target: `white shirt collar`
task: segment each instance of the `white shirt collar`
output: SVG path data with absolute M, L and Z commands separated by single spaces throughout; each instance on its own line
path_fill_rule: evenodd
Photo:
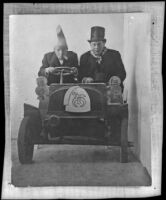
M 91 55 L 96 58 L 96 61 L 100 64 L 102 60 L 102 56 L 106 53 L 107 49 L 105 46 L 102 52 L 99 56 L 97 56 L 92 52 L 94 51 L 90 51 Z

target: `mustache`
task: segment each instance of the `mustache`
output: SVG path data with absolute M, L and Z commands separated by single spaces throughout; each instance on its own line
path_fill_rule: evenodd
M 93 50 L 93 53 L 99 53 L 103 51 L 100 50 Z

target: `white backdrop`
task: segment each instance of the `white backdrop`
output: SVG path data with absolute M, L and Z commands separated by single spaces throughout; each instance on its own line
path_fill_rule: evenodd
M 128 95 L 129 115 L 129 119 L 128 134 L 130 140 L 134 141 L 134 149 L 135 153 L 142 162 L 146 167 L 150 175 L 151 173 L 151 126 L 150 122 L 151 112 L 150 113 L 151 105 L 151 50 L 150 46 L 151 42 L 151 19 L 149 13 L 130 13 L 124 15 L 124 57 L 123 61 L 126 68 L 127 74 L 127 78 L 125 82 L 125 87 L 128 88 Z

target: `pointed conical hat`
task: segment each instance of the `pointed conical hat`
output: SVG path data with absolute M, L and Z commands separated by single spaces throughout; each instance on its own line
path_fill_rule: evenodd
M 62 29 L 60 25 L 58 25 L 56 29 L 57 35 L 57 41 L 56 46 L 60 46 L 68 49 L 68 48 L 65 36 Z
M 79 113 L 83 112 L 87 112 L 91 110 L 91 104 L 89 96 L 85 89 L 82 88 L 78 86 L 74 86 L 70 88 L 69 88 L 65 94 L 64 99 L 65 110 L 69 112 L 75 112 Z

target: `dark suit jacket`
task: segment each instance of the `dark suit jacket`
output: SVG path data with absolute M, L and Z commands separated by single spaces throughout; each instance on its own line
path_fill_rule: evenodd
M 45 54 L 43 59 L 42 62 L 42 66 L 40 68 L 39 73 L 38 71 L 38 76 L 46 76 L 45 73 L 45 68 L 52 67 L 65 66 L 74 67 L 78 67 L 78 59 L 77 54 L 71 51 L 68 51 L 67 54 L 68 59 L 63 61 L 65 62 L 63 64 L 62 66 L 60 62 L 55 53 L 56 52 L 50 52 Z M 60 77 L 52 74 L 49 74 L 47 78 L 48 84 L 49 86 L 52 83 L 59 83 L 60 81 Z M 74 81 L 74 80 L 73 76 L 64 76 L 63 81 L 65 83 L 73 83 Z
M 81 81 L 83 77 L 92 77 L 95 81 L 96 82 L 102 82 L 107 83 L 112 76 L 118 76 L 121 80 L 122 82 L 121 86 L 123 90 L 123 82 L 126 77 L 126 73 L 121 57 L 120 53 L 118 51 L 110 49 L 107 49 L 106 53 L 102 56 L 102 60 L 100 65 L 96 62 L 96 58 L 91 55 L 90 51 L 87 52 L 82 55 L 80 59 L 79 76 L 79 81 Z

